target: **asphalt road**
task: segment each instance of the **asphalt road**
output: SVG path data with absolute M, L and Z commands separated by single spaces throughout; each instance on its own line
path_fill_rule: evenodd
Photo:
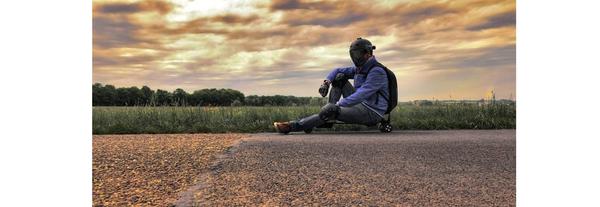
M 347 206 L 351 205 L 368 206 L 515 206 L 516 176 L 515 130 L 454 130 L 452 131 L 402 131 L 386 134 L 378 132 L 354 132 L 350 133 L 326 132 L 307 134 L 302 133 L 289 135 L 269 134 L 256 134 L 244 139 L 221 159 L 208 174 L 207 181 L 196 188 L 194 204 L 202 206 L 231 205 L 296 206 L 317 205 Z

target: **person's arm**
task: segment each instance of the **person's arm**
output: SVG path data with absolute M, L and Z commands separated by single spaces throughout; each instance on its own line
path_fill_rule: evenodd
M 378 67 L 372 68 L 367 77 L 367 78 L 360 88 L 358 88 L 356 92 L 351 95 L 350 96 L 340 100 L 337 105 L 346 107 L 355 105 L 365 100 L 383 87 L 387 81 L 386 72 L 382 68 Z
M 337 68 L 331 71 L 328 75 L 325 80 L 329 82 L 330 83 L 333 81 L 338 73 L 342 73 L 346 75 L 349 79 L 353 79 L 354 75 L 356 71 L 356 67 L 352 66 L 348 67 Z
M 344 67 L 340 68 L 337 68 L 331 71 L 325 79 L 318 90 L 322 97 L 326 96 L 329 90 L 329 86 L 336 77 L 337 74 L 341 73 L 349 79 L 353 79 L 356 71 L 356 67 Z

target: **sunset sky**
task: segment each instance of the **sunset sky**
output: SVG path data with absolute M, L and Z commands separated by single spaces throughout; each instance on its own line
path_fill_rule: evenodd
M 352 65 L 348 52 L 349 44 L 358 37 L 368 38 L 378 48 L 373 52 L 379 61 L 394 71 L 398 79 L 400 101 L 420 99 L 480 99 L 488 95 L 490 90 L 495 90 L 497 98 L 515 97 L 515 36 L 515 1 L 466 0 L 462 1 L 410 1 L 406 0 L 370 1 L 253 1 L 249 0 L 213 1 L 186 0 L 162 1 L 115 1 L 93 0 L 93 81 L 122 87 L 147 85 L 153 89 L 169 89 L 182 88 L 189 92 L 204 88 L 232 88 L 249 95 L 273 95 L 318 96 L 317 89 L 324 78 L 333 68 Z

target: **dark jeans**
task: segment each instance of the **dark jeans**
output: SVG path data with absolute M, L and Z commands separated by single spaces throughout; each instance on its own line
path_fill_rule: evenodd
M 347 123 L 353 124 L 374 125 L 381 121 L 382 117 L 381 117 L 375 112 L 369 109 L 365 106 L 360 103 L 353 106 L 347 107 L 341 107 L 340 113 L 337 117 L 337 120 Z M 329 103 L 336 104 L 342 96 L 347 97 L 354 93 L 355 89 L 348 80 L 344 80 L 339 84 L 332 84 L 329 94 Z M 294 122 L 292 129 L 294 131 L 301 131 L 305 129 L 309 129 L 325 124 L 325 121 L 319 118 L 319 114 L 314 114 Z

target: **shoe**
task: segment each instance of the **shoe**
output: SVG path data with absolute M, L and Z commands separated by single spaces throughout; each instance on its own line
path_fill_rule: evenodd
M 274 122 L 274 126 L 277 132 L 284 134 L 288 134 L 291 130 L 291 124 L 288 122 Z

